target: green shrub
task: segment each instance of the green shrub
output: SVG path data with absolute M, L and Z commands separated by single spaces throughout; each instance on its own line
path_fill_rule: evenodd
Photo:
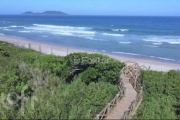
M 137 114 L 133 117 L 136 119 L 179 119 L 180 117 L 180 103 L 179 105 L 180 97 L 180 88 L 179 90 L 180 82 L 180 73 L 179 73 L 175 71 L 170 71 L 166 73 L 162 72 L 150 71 L 143 71 L 142 74 L 141 78 L 143 85 L 143 91 L 144 89 L 143 96 L 143 100 L 139 108 L 138 109 Z
M 103 55 L 99 54 L 76 53 L 68 55 L 64 58 L 58 57 L 51 55 L 44 55 L 34 51 L 26 49 L 18 48 L 6 43 L 0 42 L 0 89 L 0 93 L 1 97 L 0 102 L 0 118 L 5 119 L 72 119 L 91 119 L 106 106 L 109 101 L 113 98 L 118 91 L 117 85 L 114 85 L 117 81 L 119 77 L 121 69 L 125 64 L 115 60 Z M 18 101 L 16 105 L 11 105 L 7 100 L 7 94 L 11 92 L 16 92 L 20 97 L 23 93 L 22 92 L 23 87 L 27 87 L 24 92 L 27 101 L 23 102 L 24 106 L 24 115 L 22 115 L 22 99 Z M 92 61 L 82 61 L 77 64 L 72 64 L 72 56 L 84 57 L 84 59 L 91 59 Z M 34 103 L 34 110 L 32 107 L 32 100 L 31 100 L 34 95 L 37 98 Z M 10 100 L 16 100 L 15 96 L 11 96 Z M 103 59 L 108 61 L 102 61 Z M 95 60 L 100 60 L 98 62 Z
M 121 69 L 125 66 L 125 64 L 113 59 L 108 57 L 109 56 L 99 54 L 95 54 L 79 53 L 76 53 L 68 55 L 65 59 L 67 62 L 67 67 L 68 65 L 71 69 L 71 71 L 76 70 L 77 70 L 74 75 L 81 73 L 81 78 L 84 82 L 88 84 L 92 81 L 92 82 L 96 82 L 100 81 L 109 82 L 113 84 L 117 83 L 117 82 L 119 78 Z

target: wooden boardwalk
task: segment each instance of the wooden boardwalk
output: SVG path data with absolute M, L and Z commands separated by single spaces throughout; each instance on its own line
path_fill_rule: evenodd
M 122 98 L 122 100 L 120 100 L 116 107 L 114 107 L 112 111 L 105 119 L 121 119 L 124 114 L 125 111 L 128 110 L 129 106 L 130 106 L 132 101 L 136 98 L 137 94 L 137 93 L 129 81 L 129 78 L 124 76 L 125 75 L 121 75 L 122 81 L 126 87 L 126 92 L 125 97 Z
M 96 115 L 95 120 L 112 119 L 125 119 L 123 120 L 131 119 L 131 118 L 137 109 L 140 103 L 141 103 L 142 97 L 143 88 L 139 82 L 139 78 L 141 71 L 142 70 L 146 70 L 148 69 L 144 66 L 140 66 L 136 63 L 132 62 L 126 62 L 126 66 L 121 71 L 121 75 L 120 77 L 118 86 L 119 90 L 118 94 L 114 97 L 100 113 Z

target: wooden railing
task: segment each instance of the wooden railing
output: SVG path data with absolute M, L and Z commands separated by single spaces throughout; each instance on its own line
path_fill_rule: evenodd
M 150 66 L 148 69 L 146 66 L 142 65 L 141 68 L 141 70 L 150 70 Z
M 132 101 L 130 106 L 129 106 L 128 110 L 125 111 L 124 114 L 121 119 L 122 119 L 126 120 L 131 118 L 132 117 L 132 113 L 136 110 L 138 103 L 141 101 L 142 97 L 143 88 L 142 89 L 142 86 L 140 91 L 137 95 L 135 99 L 135 100 Z
M 136 63 L 131 61 L 127 61 L 125 64 L 127 65 L 125 66 L 134 66 L 132 67 L 137 68 L 137 66 L 141 68 L 141 70 L 150 70 L 150 65 L 148 68 L 145 66 L 144 65 L 140 66 L 140 65 Z
M 126 67 L 122 69 L 120 73 L 123 74 L 127 77 L 129 77 L 129 80 L 133 87 L 136 91 L 138 93 L 136 97 L 131 103 L 131 104 L 128 109 L 128 110 L 125 111 L 121 119 L 129 119 L 131 118 L 133 113 L 137 107 L 138 103 L 142 100 L 142 96 L 143 88 L 139 83 L 138 80 L 141 70 L 146 70 L 148 69 L 144 66 L 140 66 L 136 63 L 132 62 L 126 62 Z M 122 81 L 120 77 L 118 87 L 120 91 L 119 92 L 111 101 L 111 102 L 107 104 L 107 105 L 100 113 L 96 115 L 95 119 L 100 120 L 104 119 L 106 117 L 111 113 L 113 109 L 121 99 L 125 96 L 126 90 L 126 88 L 123 82 Z M 128 67 L 132 68 L 133 69 L 130 69 L 134 71 L 130 71 Z
M 116 95 L 111 101 L 112 102 L 109 102 L 105 108 L 98 114 L 96 115 L 95 119 L 100 120 L 104 119 L 106 117 L 111 113 L 113 108 L 117 105 L 120 100 L 125 96 L 126 92 L 126 88 L 124 84 L 121 79 L 120 77 L 118 86 L 119 90 L 119 93 L 117 94 Z M 122 74 L 125 72 L 123 70 L 125 69 L 122 69 L 120 73 Z
M 135 63 L 136 64 L 131 65 L 131 67 L 133 67 L 136 72 L 132 73 L 130 70 L 129 72 L 127 68 L 126 71 L 127 69 L 126 73 L 128 74 L 129 73 L 128 77 L 129 76 L 131 76 L 129 80 L 133 87 L 137 92 L 138 93 L 135 99 L 135 100 L 132 101 L 130 106 L 129 106 L 128 110 L 125 111 L 124 114 L 121 119 L 126 119 L 124 120 L 129 119 L 131 118 L 133 113 L 136 109 L 138 104 L 142 99 L 142 97 L 143 87 L 139 84 L 138 80 L 140 73 L 143 67 L 143 70 L 145 69 L 146 70 L 148 69 L 144 67 L 146 66 L 144 66 L 142 67 Z

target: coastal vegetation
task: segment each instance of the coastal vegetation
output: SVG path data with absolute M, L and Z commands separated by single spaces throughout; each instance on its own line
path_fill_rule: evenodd
M 125 64 L 101 54 L 74 53 L 64 57 L 59 57 L 51 55 L 45 55 L 32 50 L 19 48 L 7 43 L 0 42 L 0 118 L 3 119 L 90 119 L 94 118 L 96 114 L 100 112 L 115 95 L 118 91 L 117 83 L 120 75 L 120 71 L 125 65 Z M 133 117 L 135 119 L 180 119 L 180 73 L 172 70 L 168 72 L 146 71 L 142 71 L 139 81 L 143 87 L 143 100 L 136 113 Z
M 125 64 L 101 54 L 97 54 L 77 53 L 71 54 L 65 57 L 59 57 L 51 55 L 45 55 L 32 50 L 19 48 L 15 47 L 9 43 L 0 42 L 0 118 L 3 119 L 81 119 L 91 119 L 104 108 L 107 104 L 115 95 L 118 91 L 118 88 L 116 84 L 118 82 L 120 71 L 125 65 Z
M 180 88 L 179 90 L 180 84 L 180 73 L 172 70 L 166 73 L 164 72 L 150 71 L 143 71 L 141 77 L 141 82 L 143 86 L 143 100 L 140 106 L 137 111 L 136 116 L 135 114 L 134 119 L 180 119 Z

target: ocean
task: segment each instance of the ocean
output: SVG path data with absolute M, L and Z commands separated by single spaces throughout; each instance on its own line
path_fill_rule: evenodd
M 6 16 L 0 15 L 0 36 L 8 36 L 21 38 L 28 39 L 33 41 L 45 43 L 60 46 L 64 46 L 71 47 L 93 51 L 96 51 L 104 53 L 119 55 L 131 56 L 138 57 L 142 57 L 148 59 L 155 59 L 159 60 L 176 62 L 180 63 L 180 17 L 147 17 L 113 16 L 23 16 L 19 15 L 15 16 Z

